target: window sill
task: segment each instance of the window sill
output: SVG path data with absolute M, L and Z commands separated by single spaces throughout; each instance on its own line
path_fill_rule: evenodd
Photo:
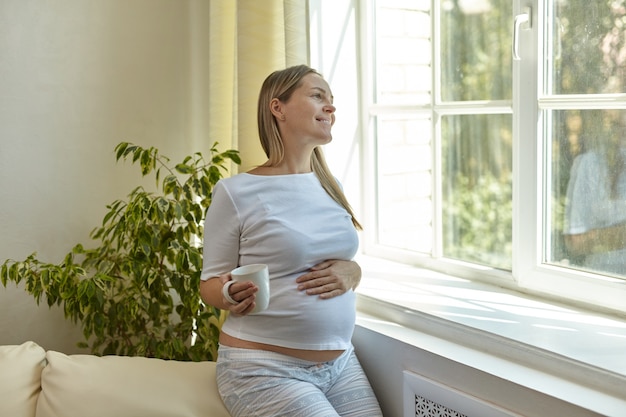
M 595 398 L 614 399 L 623 405 L 626 401 L 626 353 L 626 320 L 562 305 L 487 284 L 482 284 L 432 271 L 368 257 L 358 258 L 363 271 L 363 278 L 358 290 L 359 325 L 366 326 L 407 343 L 422 344 L 431 339 L 418 336 L 425 334 L 461 348 L 454 352 L 441 343 L 432 349 L 437 353 L 492 374 L 559 398 L 563 395 L 563 383 L 594 394 Z M 561 385 L 539 380 L 538 374 L 561 381 Z M 463 349 L 481 353 L 471 357 Z M 503 361 L 510 365 L 503 367 Z

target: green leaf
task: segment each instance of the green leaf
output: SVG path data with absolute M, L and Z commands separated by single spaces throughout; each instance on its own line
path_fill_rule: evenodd
M 134 153 L 133 154 L 132 162 L 134 163 L 141 157 L 143 150 L 143 148 L 137 147 L 132 147 L 132 152 L 130 146 L 127 153 L 130 152 Z
M 117 145 L 115 149 L 116 155 L 116 160 L 119 160 L 125 153 L 125 152 L 129 145 L 129 143 L 125 142 L 121 142 L 121 143 Z
M 201 252 L 195 249 L 191 248 L 188 254 L 190 263 L 194 266 L 195 269 L 200 270 L 202 269 L 202 256 Z
M 177 179 L 175 175 L 167 175 L 163 180 L 163 191 L 165 195 L 173 194 L 178 185 Z
M 8 280 L 8 267 L 6 261 L 0 268 L 0 284 L 1 282 L 3 286 L 6 287 Z
M 237 165 L 241 164 L 241 159 L 238 151 L 234 150 L 228 150 L 223 153 L 224 157 L 233 161 Z
M 180 163 L 175 166 L 176 171 L 182 174 L 191 174 L 194 172 L 194 168 L 193 167 L 183 163 Z
M 154 166 L 154 162 L 151 155 L 150 150 L 143 150 L 141 153 L 141 162 L 140 160 L 141 171 L 143 176 L 147 175 L 151 171 Z
M 183 202 L 176 202 L 174 205 L 174 214 L 177 220 L 180 220 L 183 216 L 184 215 L 183 210 Z
M 215 166 L 211 166 L 209 169 L 209 180 L 211 184 L 213 184 L 217 183 L 222 176 L 220 170 L 219 172 L 219 168 Z
M 158 168 L 155 173 L 156 186 L 158 187 L 159 186 L 160 174 L 160 170 L 162 169 Z

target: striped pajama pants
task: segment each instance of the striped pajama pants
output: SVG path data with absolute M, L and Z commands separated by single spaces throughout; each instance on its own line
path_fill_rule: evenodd
M 217 363 L 217 382 L 220 394 L 232 417 L 383 417 L 372 389 L 351 346 L 338 358 L 330 362 L 316 363 L 268 351 L 234 348 L 220 345 Z

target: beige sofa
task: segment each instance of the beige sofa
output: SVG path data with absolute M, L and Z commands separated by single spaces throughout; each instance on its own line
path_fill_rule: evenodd
M 134 357 L 79 355 L 67 355 L 52 351 L 46 351 L 36 343 L 28 342 L 21 345 L 0 346 L 0 417 L 178 417 L 230 417 L 217 392 L 215 380 L 215 362 L 191 363 Z

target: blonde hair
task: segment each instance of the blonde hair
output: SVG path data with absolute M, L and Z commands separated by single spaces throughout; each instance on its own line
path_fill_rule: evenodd
M 268 159 L 267 166 L 276 166 L 284 159 L 284 147 L 276 119 L 270 109 L 270 103 L 275 97 L 282 102 L 287 102 L 293 93 L 301 84 L 302 78 L 309 74 L 315 74 L 321 76 L 317 71 L 305 65 L 298 65 L 274 72 L 265 79 L 259 95 L 257 115 L 258 119 L 258 131 L 262 147 Z M 362 230 L 362 226 L 356 219 L 354 213 L 341 188 L 327 165 L 321 148 L 317 146 L 311 156 L 311 166 L 325 191 L 350 214 L 353 223 L 356 229 Z

